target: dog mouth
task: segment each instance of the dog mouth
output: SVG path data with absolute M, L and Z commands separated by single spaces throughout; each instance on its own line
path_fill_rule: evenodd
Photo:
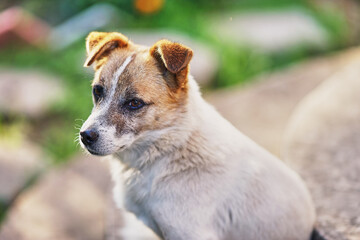
M 90 148 L 86 148 L 89 153 L 93 155 L 99 156 L 103 156 L 103 154 L 98 153 L 98 152 L 93 150 Z
M 85 147 L 88 152 L 93 155 L 98 156 L 104 156 L 109 155 L 111 154 L 102 153 L 93 149 L 90 147 Z M 117 151 L 118 152 L 120 152 L 126 149 L 126 145 L 122 145 L 124 146 L 119 147 Z

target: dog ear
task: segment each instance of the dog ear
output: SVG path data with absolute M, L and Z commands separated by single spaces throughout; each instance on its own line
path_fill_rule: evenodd
M 176 84 L 177 87 L 183 87 L 186 81 L 189 67 L 188 66 L 191 59 L 193 55 L 193 51 L 189 48 L 181 44 L 172 42 L 167 40 L 161 40 L 156 43 L 150 48 L 150 54 L 171 73 L 175 75 L 177 81 Z
M 87 37 L 86 42 L 87 58 L 84 64 L 84 68 L 90 66 L 93 62 L 98 60 L 106 54 L 107 54 L 112 50 L 116 48 L 123 48 L 128 46 L 129 42 L 128 38 L 120 33 L 114 32 L 91 32 Z

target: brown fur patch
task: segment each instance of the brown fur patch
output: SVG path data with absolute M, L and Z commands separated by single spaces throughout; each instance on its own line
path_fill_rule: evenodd
M 109 33 L 105 32 L 91 32 L 88 36 L 86 42 L 87 54 L 88 56 L 85 62 L 84 66 L 86 67 L 90 66 L 93 62 L 98 60 L 102 57 L 107 54 L 112 50 L 116 48 L 122 48 L 127 47 L 129 42 L 128 38 L 120 33 L 112 32 Z M 96 64 L 95 70 L 99 68 L 99 64 Z
M 186 80 L 188 73 L 189 64 L 192 57 L 193 53 L 191 49 L 183 45 L 166 40 L 161 40 L 154 44 L 150 49 L 150 54 L 159 62 L 165 66 L 168 71 L 176 75 L 176 79 L 175 86 L 173 83 L 169 82 L 170 87 L 174 90 L 176 90 L 179 88 L 186 88 Z
M 161 57 L 162 60 L 169 71 L 173 73 L 177 73 L 188 65 L 193 55 L 193 54 L 192 50 L 178 43 L 174 43 L 167 40 L 160 40 L 152 47 L 150 51 L 153 56 L 157 53 L 159 53 Z

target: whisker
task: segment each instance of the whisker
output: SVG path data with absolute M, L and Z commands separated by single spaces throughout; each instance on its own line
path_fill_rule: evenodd
M 80 144 L 80 137 L 81 136 L 77 135 L 74 140 L 74 143 L 76 143 L 76 146 L 77 148 Z
M 85 149 L 81 148 L 82 152 L 89 156 L 91 156 L 91 154 L 87 151 Z

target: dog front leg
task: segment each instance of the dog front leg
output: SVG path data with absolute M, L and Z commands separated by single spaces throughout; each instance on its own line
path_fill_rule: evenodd
M 172 233 L 163 233 L 164 237 L 164 240 L 204 240 L 220 240 L 215 234 L 210 231 L 211 232 L 205 233 L 206 232 L 200 233 L 193 233 L 193 235 L 191 236 L 187 233 L 177 233 L 175 234 L 171 232 Z
M 163 237 L 164 240 L 220 240 L 217 233 L 212 229 L 205 228 L 188 225 L 189 226 L 177 226 L 169 225 L 169 223 L 165 225 L 160 226 Z

